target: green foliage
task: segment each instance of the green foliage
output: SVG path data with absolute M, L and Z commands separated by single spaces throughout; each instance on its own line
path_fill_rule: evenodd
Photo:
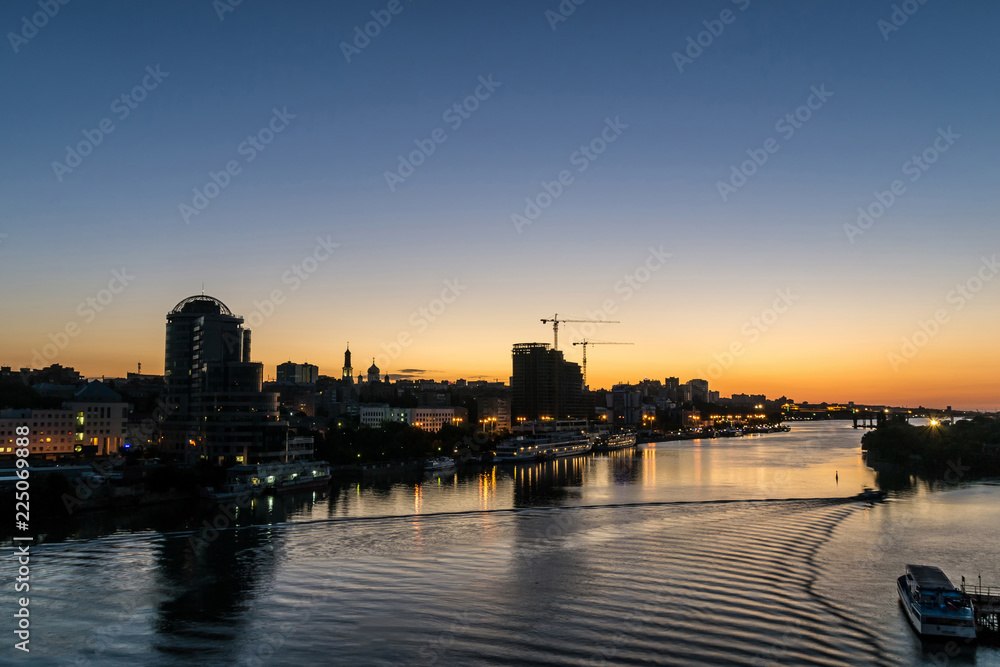
M 991 417 L 980 416 L 970 420 L 957 422 L 953 425 L 943 424 L 924 426 L 915 426 L 905 423 L 889 422 L 865 434 L 862 439 L 862 449 L 867 452 L 869 460 L 875 462 L 886 462 L 904 465 L 914 465 L 943 470 L 948 468 L 949 464 L 958 464 L 971 467 L 970 474 L 994 474 L 1000 470 L 1000 462 L 995 452 L 987 448 L 985 444 L 1000 442 L 1000 421 Z
M 214 473 L 211 468 L 211 463 L 200 463 L 194 467 L 179 467 L 173 464 L 160 465 L 152 469 L 146 479 L 147 490 L 156 493 L 163 493 L 175 490 L 183 492 L 196 493 L 203 486 L 208 484 L 213 478 Z
M 470 429 L 447 424 L 437 433 L 428 432 L 416 427 L 400 423 L 390 423 L 379 429 L 346 425 L 336 428 L 336 421 L 332 421 L 330 429 L 324 442 L 315 444 L 317 456 L 334 464 L 360 464 L 378 462 L 411 460 L 452 454 L 472 434 Z

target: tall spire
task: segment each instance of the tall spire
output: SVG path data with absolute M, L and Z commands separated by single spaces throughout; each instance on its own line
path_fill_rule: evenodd
M 351 361 L 351 353 L 349 347 L 349 342 L 348 342 L 344 357 L 344 364 L 342 372 L 342 379 L 349 383 L 353 383 L 353 371 Z

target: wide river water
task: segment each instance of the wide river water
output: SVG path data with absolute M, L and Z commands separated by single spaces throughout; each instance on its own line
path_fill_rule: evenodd
M 5 664 L 104 665 L 701 665 L 934 665 L 957 664 L 1000 665 L 1000 649 L 987 646 L 925 645 L 915 636 L 897 602 L 895 579 L 908 563 L 938 565 L 952 578 L 1000 585 L 1000 486 L 990 481 L 969 481 L 953 469 L 940 483 L 902 476 L 889 485 L 862 462 L 859 432 L 843 422 L 794 423 L 792 432 L 739 438 L 649 444 L 633 450 L 533 464 L 469 470 L 442 477 L 335 485 L 328 491 L 260 498 L 230 521 L 213 509 L 179 506 L 87 515 L 31 550 L 31 654 L 14 651 L 11 584 L 4 583 Z M 873 504 L 842 500 L 877 482 L 893 490 L 887 502 Z M 217 522 L 218 532 L 193 532 L 204 521 Z M 13 582 L 12 557 L 4 557 L 5 582 Z

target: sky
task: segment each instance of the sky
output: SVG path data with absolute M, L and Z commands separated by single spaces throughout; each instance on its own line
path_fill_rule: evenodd
M 3 295 L 0 363 L 17 367 L 63 363 L 91 376 L 163 371 L 165 316 L 178 302 L 203 290 L 246 319 L 267 378 L 286 360 L 318 364 L 321 373 L 338 375 L 349 341 L 356 375 L 374 361 L 392 377 L 509 379 L 513 343 L 553 341 L 549 318 L 618 320 L 616 324 L 563 324 L 558 342 L 569 360 L 581 361 L 581 339 L 634 344 L 588 347 L 588 383 L 594 388 L 645 378 L 704 378 L 724 396 L 742 392 L 804 399 L 997 409 L 1000 235 L 996 225 L 998 164 L 996 3 L 720 0 L 711 2 L 514 1 L 239 2 L 70 2 L 44 14 L 45 2 L 12 0 L 0 9 L 0 76 L 5 94 L 0 150 L 0 273 Z

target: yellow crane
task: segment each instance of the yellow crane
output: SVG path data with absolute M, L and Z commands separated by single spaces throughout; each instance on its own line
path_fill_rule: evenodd
M 544 318 L 540 320 L 543 323 L 553 322 L 554 340 L 553 349 L 558 349 L 558 327 L 560 323 L 570 322 L 577 323 L 621 323 L 617 321 L 603 320 L 571 319 L 559 319 L 557 314 L 550 318 Z
M 579 345 L 583 345 L 583 356 L 582 373 L 584 386 L 586 386 L 586 376 L 587 358 L 586 354 L 588 345 L 607 345 L 611 344 L 616 345 L 632 345 L 635 343 L 624 342 L 591 341 L 587 339 L 581 340 L 583 341 L 573 343 L 574 346 Z

